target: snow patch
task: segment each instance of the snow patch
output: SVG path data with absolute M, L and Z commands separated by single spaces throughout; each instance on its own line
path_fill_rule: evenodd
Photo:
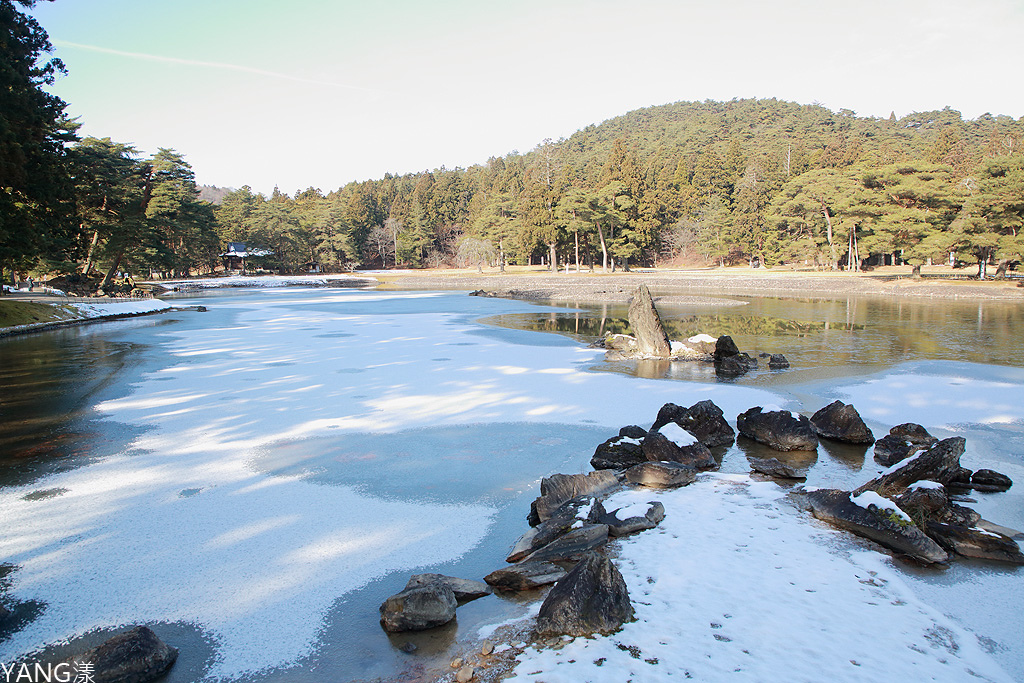
M 873 506 L 880 510 L 888 511 L 906 521 L 911 522 L 911 518 L 904 512 L 892 501 L 879 495 L 876 491 L 865 491 L 858 495 L 851 497 L 851 501 L 862 508 L 867 509 Z
M 698 441 L 693 435 L 686 431 L 674 422 L 671 422 L 659 428 L 660 433 L 680 447 L 690 446 Z

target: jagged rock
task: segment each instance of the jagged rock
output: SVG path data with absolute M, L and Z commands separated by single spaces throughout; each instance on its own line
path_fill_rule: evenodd
M 912 444 L 927 446 L 932 446 L 940 440 L 933 436 L 922 426 L 915 423 L 904 423 L 891 428 L 889 434 L 895 437 L 900 438 Z
M 970 480 L 970 486 L 977 491 L 988 492 L 1002 492 L 1007 490 L 1011 487 L 1013 482 L 1008 476 L 989 469 L 981 469 L 974 472 Z
M 0 624 L 7 620 L 12 614 L 12 612 L 4 606 L 0 604 Z
M 566 502 L 549 519 L 530 529 L 521 536 L 506 559 L 510 562 L 518 562 L 537 550 L 549 544 L 568 531 L 576 522 L 595 523 L 606 513 L 601 502 L 591 496 L 582 496 Z
M 128 631 L 114 636 L 100 645 L 81 654 L 72 657 L 69 661 L 74 669 L 81 671 L 87 666 L 91 669 L 91 681 L 98 683 L 143 683 L 159 678 L 167 672 L 177 659 L 178 650 L 167 645 L 146 626 L 136 626 Z
M 917 451 L 925 449 L 925 445 L 912 444 L 901 437 L 890 434 L 877 440 L 874 445 L 874 460 L 885 467 L 889 467 L 909 457 Z
M 809 421 L 812 428 L 818 436 L 845 443 L 860 444 L 871 444 L 875 442 L 873 434 L 864 422 L 852 404 L 845 404 L 837 400 L 814 413 Z
M 604 514 L 598 521 L 608 526 L 610 535 L 617 537 L 656 527 L 665 518 L 665 510 L 663 504 L 657 501 L 648 502 L 646 512 L 641 515 L 633 514 L 623 518 L 637 506 L 629 506 L 625 508 L 620 508 Z
M 787 465 L 775 458 L 769 458 L 765 459 L 752 457 L 747 457 L 752 470 L 774 477 L 802 480 L 806 479 L 805 473 Z
M 945 484 L 958 492 L 965 492 L 973 488 L 972 482 L 973 476 L 973 472 L 968 468 L 958 466 L 953 469 L 954 470 Z
M 737 418 L 737 427 L 740 434 L 780 451 L 809 450 L 817 450 L 818 440 L 805 416 L 795 416 L 789 411 L 776 411 L 762 412 L 762 407 L 758 406 L 741 413 Z
M 625 477 L 628 482 L 635 485 L 651 488 L 676 488 L 693 483 L 696 479 L 698 471 L 694 467 L 675 462 L 645 462 L 630 468 L 625 473 Z
M 628 426 L 621 429 L 618 436 L 609 439 L 598 446 L 591 460 L 592 467 L 597 470 L 606 469 L 623 469 L 647 460 L 640 445 L 642 439 L 647 435 L 646 431 L 637 426 Z
M 916 481 L 930 480 L 945 484 L 953 480 L 960 467 L 959 460 L 965 449 L 966 442 L 963 437 L 953 437 L 939 442 L 929 449 L 910 458 L 901 465 L 895 465 L 878 477 L 866 483 L 854 491 L 855 495 L 867 490 L 882 491 L 900 491 Z
M 708 448 L 687 432 L 674 423 L 665 424 L 659 431 L 650 431 L 641 444 L 642 451 L 649 462 L 678 462 L 699 469 L 712 469 L 717 468 L 718 464 Z
M 636 338 L 636 350 L 640 355 L 662 358 L 668 358 L 671 354 L 671 345 L 654 304 L 650 293 L 646 285 L 640 285 L 635 291 L 629 305 L 627 314 L 630 327 Z
M 716 363 L 720 362 L 726 358 L 740 354 L 739 350 L 733 339 L 727 335 L 722 335 L 717 340 L 713 356 Z
M 633 619 L 633 611 L 625 582 L 617 569 L 608 558 L 596 553 L 588 553 L 569 574 L 558 582 L 547 595 L 540 609 L 537 620 L 537 633 L 542 636 L 559 635 L 582 636 L 597 633 L 607 634 L 617 631 L 625 622 Z
M 770 354 L 768 364 L 769 369 L 785 369 L 790 367 L 790 363 L 783 354 Z
M 884 546 L 927 563 L 946 562 L 949 555 L 914 524 L 890 510 L 874 505 L 862 506 L 852 500 L 850 492 L 831 489 L 820 489 L 808 493 L 807 497 L 814 516 L 838 527 L 875 541 Z M 874 496 L 878 500 L 885 500 L 875 494 L 869 493 L 864 496 Z
M 426 573 L 412 576 L 407 583 L 405 590 L 437 582 L 447 585 L 453 592 L 457 601 L 461 603 L 489 595 L 493 592 L 486 583 L 478 581 L 458 578 L 434 573 Z
M 1024 565 L 1024 556 L 1015 540 L 1001 534 L 976 528 L 929 521 L 926 527 L 928 534 L 942 546 L 962 556 L 1010 563 L 1017 565 Z
M 557 509 L 568 500 L 585 495 L 599 495 L 609 492 L 620 485 L 614 472 L 610 470 L 600 470 L 586 474 L 571 475 L 557 474 L 541 479 L 541 495 L 531 504 L 531 512 L 528 520 L 532 527 L 550 518 Z
M 434 582 L 428 584 L 406 589 L 386 599 L 380 608 L 380 623 L 386 632 L 399 632 L 430 629 L 447 623 L 455 618 L 457 602 L 454 592 L 449 586 L 441 582 Z
M 496 588 L 519 591 L 529 590 L 553 583 L 566 576 L 566 571 L 552 562 L 524 562 L 496 570 L 485 577 L 485 582 Z
M 560 536 L 550 543 L 533 552 L 525 558 L 524 562 L 555 561 L 574 561 L 582 556 L 587 552 L 601 546 L 607 542 L 609 534 L 609 527 L 604 524 L 585 524 L 577 528 L 573 529 Z
M 709 448 L 732 444 L 735 439 L 735 432 L 725 419 L 722 411 L 712 400 L 703 400 L 688 408 L 683 408 L 673 403 L 667 403 L 660 410 L 651 431 L 656 431 L 671 421 L 692 435 L 701 443 Z

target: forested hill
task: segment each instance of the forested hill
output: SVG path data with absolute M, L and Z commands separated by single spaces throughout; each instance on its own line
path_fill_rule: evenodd
M 423 265 L 503 259 L 515 262 L 560 262 L 589 261 L 651 264 L 670 257 L 719 265 L 756 259 L 768 266 L 786 261 L 832 269 L 897 259 L 946 262 L 950 255 L 971 262 L 1020 257 L 1017 236 L 1023 200 L 1005 202 L 1003 195 L 1024 197 L 1021 144 L 1024 139 L 1024 120 L 987 115 L 968 121 L 951 109 L 887 118 L 856 117 L 855 112 L 769 99 L 677 103 L 641 109 L 584 129 L 565 140 L 546 140 L 527 154 L 512 153 L 466 169 L 442 169 L 351 184 L 325 195 L 311 188 L 289 197 L 276 191 L 269 201 L 245 188 L 227 197 L 217 214 L 222 234 L 273 250 L 280 266 L 310 262 L 334 268 L 349 263 Z

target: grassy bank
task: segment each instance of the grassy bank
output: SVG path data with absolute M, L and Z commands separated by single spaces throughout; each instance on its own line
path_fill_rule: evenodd
M 62 306 L 36 302 L 4 300 L 0 299 L 0 328 L 12 327 L 21 325 L 68 320 L 77 316 Z

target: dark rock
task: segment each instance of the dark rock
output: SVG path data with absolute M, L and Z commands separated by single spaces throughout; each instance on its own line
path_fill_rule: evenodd
M 695 481 L 698 473 L 697 469 L 690 466 L 675 462 L 646 462 L 630 468 L 625 472 L 625 478 L 632 484 L 652 488 L 676 488 L 687 485 Z
M 934 521 L 951 524 L 969 527 L 973 527 L 981 521 L 981 515 L 971 508 L 952 503 L 941 510 Z
M 493 587 L 508 590 L 522 591 L 537 588 L 541 586 L 553 583 L 566 576 L 566 571 L 560 567 L 550 562 L 523 562 L 504 568 L 499 569 L 487 575 L 484 580 Z
M 637 439 L 641 439 L 645 437 L 648 431 L 637 425 L 629 425 L 621 428 L 619 431 L 619 437 Z
M 771 354 L 769 358 L 768 365 L 769 369 L 785 369 L 790 367 L 790 364 L 783 354 Z
M 911 518 L 919 521 L 929 519 L 937 519 L 950 504 L 948 495 L 944 487 L 916 487 L 912 486 L 899 495 L 894 497 L 893 501 Z
M 724 358 L 720 361 L 716 361 L 714 365 L 717 376 L 730 378 L 740 376 L 754 369 L 758 369 L 758 361 L 745 353 L 740 353 L 735 355 L 729 356 Z
M 871 431 L 866 425 L 852 404 L 845 404 L 837 400 L 814 413 L 809 421 L 812 428 L 818 436 L 846 443 L 859 444 L 872 444 L 875 440 Z
M 739 349 L 731 337 L 727 335 L 723 335 L 718 338 L 713 355 L 715 363 L 717 363 L 729 357 L 739 354 Z
M 640 285 L 634 293 L 627 312 L 629 324 L 637 342 L 636 351 L 642 355 L 663 358 L 668 358 L 671 353 L 671 345 L 654 304 L 650 293 L 646 285 Z
M 642 451 L 648 461 L 656 462 L 663 461 L 676 462 L 700 469 L 713 469 L 719 467 L 709 449 L 698 441 L 683 445 L 669 438 L 660 431 L 650 431 L 641 444 Z M 673 427 L 687 436 L 693 437 L 677 427 L 673 422 L 661 429 L 668 430 Z
M 876 441 L 874 445 L 874 460 L 885 467 L 889 467 L 909 457 L 914 453 L 918 451 L 926 448 L 926 446 L 912 444 L 901 437 L 889 434 Z
M 973 488 L 972 480 L 973 478 L 973 472 L 968 468 L 957 466 L 953 471 L 946 483 L 950 488 L 957 490 L 958 493 L 965 492 Z
M 489 595 L 493 592 L 486 583 L 478 581 L 458 578 L 434 573 L 412 575 L 407 584 L 405 590 L 438 582 L 448 586 L 453 592 L 457 601 L 461 603 Z
M 665 518 L 665 510 L 663 504 L 657 501 L 648 502 L 648 508 L 645 514 L 631 516 L 623 519 L 620 516 L 626 508 L 620 508 L 607 513 L 599 519 L 600 523 L 607 525 L 611 536 L 617 537 L 656 527 Z
M 607 634 L 615 632 L 626 622 L 633 619 L 633 611 L 625 582 L 618 570 L 608 558 L 596 553 L 588 553 L 573 570 L 553 587 L 542 604 L 537 620 L 537 633 L 542 636 L 560 635 L 581 636 L 597 633 Z
M 380 623 L 386 632 L 397 632 L 423 630 L 443 625 L 454 619 L 457 605 L 455 594 L 449 586 L 441 582 L 435 582 L 407 589 L 386 599 L 380 608 Z
M 806 494 L 814 516 L 838 527 L 875 541 L 884 546 L 927 563 L 946 562 L 949 555 L 914 524 L 903 519 L 893 512 L 870 505 L 866 508 L 852 501 L 850 492 L 831 489 L 820 489 Z
M 592 467 L 597 470 L 612 469 L 623 469 L 647 460 L 640 445 L 642 439 L 647 435 L 644 431 L 642 436 L 638 437 L 625 436 L 621 435 L 609 439 L 598 446 L 591 460 Z
M 926 527 L 928 534 L 942 546 L 962 556 L 1010 563 L 1017 565 L 1024 565 L 1024 555 L 1015 541 L 1007 536 L 990 531 L 962 526 L 929 521 Z
M 0 624 L 7 620 L 12 614 L 12 612 L 4 606 L 0 604 Z
M 607 542 L 609 534 L 609 527 L 604 524 L 585 524 L 577 528 L 573 529 L 555 539 L 555 540 L 532 553 L 525 558 L 524 562 L 555 561 L 575 561 L 589 551 L 599 547 Z
M 604 515 L 605 511 L 600 501 L 590 496 L 582 496 L 566 502 L 549 519 L 530 529 L 520 537 L 507 558 L 507 562 L 518 562 L 533 552 L 551 543 L 578 522 L 595 523 Z
M 987 492 L 1002 492 L 1007 490 L 1011 487 L 1013 482 L 1008 476 L 989 469 L 981 469 L 974 472 L 970 480 L 971 487 L 978 491 Z
M 656 431 L 670 422 L 674 423 L 692 435 L 701 443 L 709 448 L 732 444 L 735 439 L 735 432 L 725 419 L 722 411 L 712 400 L 703 400 L 688 408 L 683 408 L 672 403 L 665 404 L 661 409 L 651 430 Z
M 556 474 L 541 480 L 541 495 L 532 503 L 529 523 L 534 526 L 550 518 L 557 509 L 568 500 L 585 495 L 600 495 L 611 491 L 620 485 L 614 472 L 610 470 L 600 470 L 586 474 L 578 474 L 572 475 Z
M 758 406 L 741 413 L 737 418 L 737 427 L 740 434 L 780 451 L 809 450 L 817 450 L 818 440 L 805 416 L 794 417 L 789 411 L 776 411 L 762 412 L 762 408 Z
M 177 659 L 178 651 L 160 640 L 153 631 L 144 626 L 136 626 L 128 631 L 112 637 L 97 647 L 71 658 L 70 662 L 75 669 L 83 671 L 83 666 L 89 666 L 92 672 L 90 680 L 96 683 L 144 683 L 158 678 L 167 672 Z
M 398 648 L 401 651 L 407 654 L 410 654 L 418 650 L 418 647 L 413 643 L 408 641 Z
M 199 305 L 194 308 L 198 312 L 206 312 L 208 311 L 207 307 L 200 305 Z
M 932 436 L 923 426 L 915 423 L 904 423 L 891 428 L 889 434 L 895 437 L 900 438 L 912 444 L 918 445 L 929 446 L 933 445 L 939 441 L 936 437 Z
M 965 449 L 966 440 L 962 437 L 953 437 L 939 442 L 929 449 L 910 458 L 894 470 L 869 481 L 854 491 L 855 495 L 867 490 L 882 491 L 900 491 L 916 481 L 930 480 L 945 484 L 953 480 L 959 469 L 959 460 Z
M 752 470 L 774 477 L 802 480 L 806 479 L 806 474 L 792 467 L 783 463 L 775 458 L 769 458 L 765 459 L 753 457 L 747 457 Z

